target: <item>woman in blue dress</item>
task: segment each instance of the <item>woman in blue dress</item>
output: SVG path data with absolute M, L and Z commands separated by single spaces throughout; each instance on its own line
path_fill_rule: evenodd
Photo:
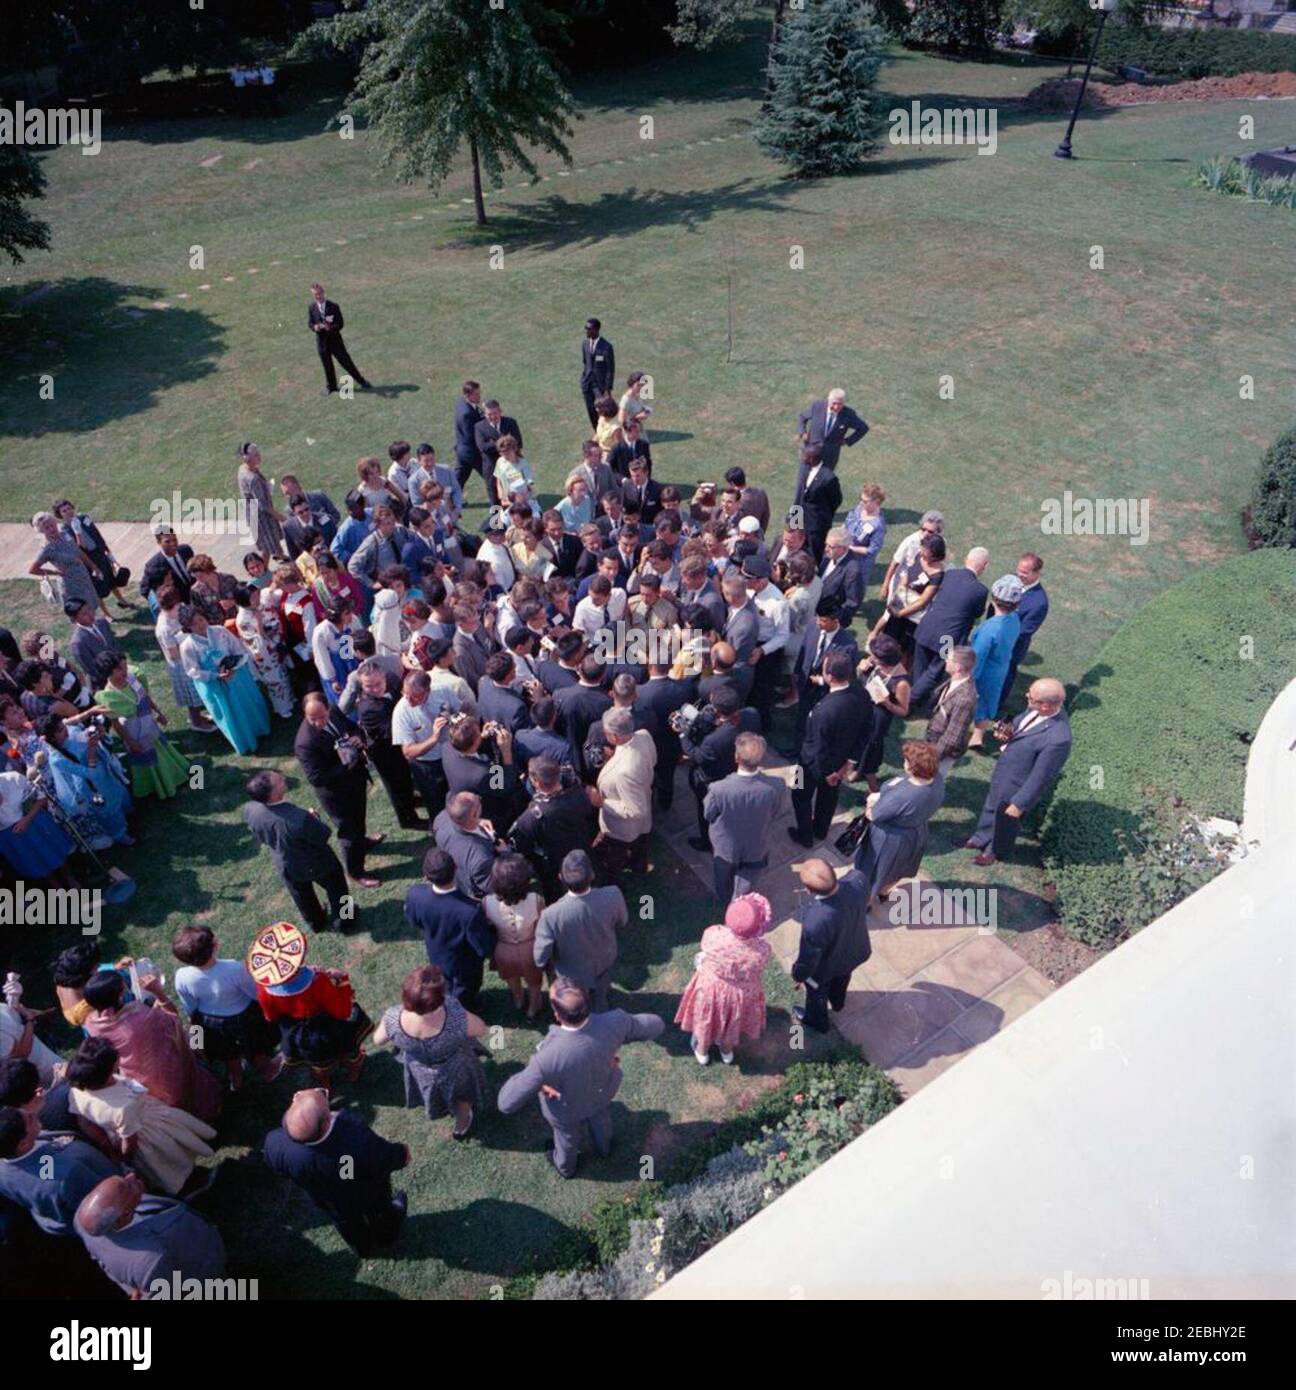
M 995 614 L 974 630 L 969 643 L 978 656 L 975 668 L 978 699 L 975 711 L 975 726 L 968 747 L 979 748 L 984 744 L 984 734 L 1000 708 L 1004 685 L 1021 624 L 1016 612 L 1024 588 L 1015 575 L 1005 575 L 991 586 L 991 603 Z
M 103 849 L 112 844 L 131 845 L 135 843 L 128 830 L 127 819 L 133 804 L 126 775 L 118 759 L 103 743 L 104 732 L 98 728 L 86 729 L 66 723 L 58 714 L 47 714 L 37 721 L 36 728 L 49 751 L 49 769 L 59 804 L 93 849 Z
M 66 863 L 75 848 L 73 841 L 51 816 L 46 802 L 23 773 L 16 770 L 0 771 L 0 853 L 19 879 L 37 880 L 48 877 L 66 887 L 76 886 Z
M 197 689 L 210 716 L 236 752 L 246 754 L 254 752 L 259 739 L 270 733 L 270 716 L 264 697 L 250 670 L 247 650 L 239 639 L 222 626 L 212 626 L 193 606 L 185 605 L 179 611 L 179 621 L 185 635 L 180 644 L 180 659 L 185 674 Z
M 939 772 L 939 754 L 934 744 L 906 739 L 901 747 L 905 773 L 888 781 L 879 792 L 870 797 L 866 813 L 869 821 L 869 833 L 856 852 L 855 865 L 867 880 L 869 901 L 876 896 L 884 900 L 895 883 L 917 875 L 928 841 L 928 822 L 944 801 L 945 783 Z

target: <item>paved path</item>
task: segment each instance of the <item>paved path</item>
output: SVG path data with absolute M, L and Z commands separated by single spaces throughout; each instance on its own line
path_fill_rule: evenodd
M 892 924 L 876 906 L 869 918 L 873 957 L 855 972 L 843 1012 L 830 1015 L 840 1035 L 860 1047 L 869 1061 L 887 1070 L 908 1097 L 977 1044 L 984 1041 L 1051 993 L 1055 986 L 990 931 L 973 926 L 905 926 Z M 778 925 L 769 939 L 779 961 L 788 969 L 797 954 L 799 935 L 797 913 L 805 895 L 789 866 L 808 856 L 786 833 L 793 822 L 788 808 L 771 831 L 770 864 L 757 889 L 770 899 Z M 657 827 L 673 848 L 712 892 L 711 858 L 687 845 L 688 836 L 696 833 L 695 801 L 681 775 L 671 811 Z M 845 873 L 851 865 L 831 847 L 831 838 L 814 851 Z M 766 768 L 789 781 L 793 768 L 783 764 Z M 836 836 L 853 813 L 841 811 L 831 835 Z
M 157 549 L 148 522 L 98 522 L 107 544 L 119 563 L 131 569 L 132 579 L 129 588 L 134 591 L 145 562 Z M 28 523 L 0 523 L 0 579 L 24 577 L 43 541 Z M 176 528 L 183 542 L 192 546 L 195 552 L 210 554 L 220 568 L 240 578 L 244 575 L 242 559 L 247 550 L 237 534 L 210 535 L 181 526 Z

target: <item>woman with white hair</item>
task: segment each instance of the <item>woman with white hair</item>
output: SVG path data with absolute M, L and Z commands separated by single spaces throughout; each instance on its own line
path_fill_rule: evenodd
M 32 525 L 45 542 L 28 570 L 28 574 L 49 582 L 45 596 L 59 608 L 71 601 L 78 601 L 100 611 L 112 622 L 112 617 L 95 589 L 94 580 L 96 573 L 88 556 L 71 538 L 61 531 L 57 518 L 51 512 L 41 511 L 32 518 Z

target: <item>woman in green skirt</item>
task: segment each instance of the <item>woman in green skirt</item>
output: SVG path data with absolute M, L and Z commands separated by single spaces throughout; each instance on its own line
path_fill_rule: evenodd
M 150 697 L 144 678 L 127 664 L 126 657 L 118 653 L 106 652 L 101 654 L 96 665 L 96 684 L 101 688 L 96 702 L 106 709 L 117 722 L 117 729 L 126 747 L 125 763 L 130 772 L 132 795 L 137 798 L 153 794 L 164 800 L 174 795 L 187 781 L 189 769 L 185 759 L 175 750 L 161 730 L 167 720 Z

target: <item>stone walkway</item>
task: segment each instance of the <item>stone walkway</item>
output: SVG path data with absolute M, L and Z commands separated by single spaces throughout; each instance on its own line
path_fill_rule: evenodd
M 144 564 L 157 548 L 148 522 L 98 522 L 99 528 L 118 563 L 130 569 L 132 577 L 128 590 L 135 591 Z M 0 523 L 0 579 L 24 578 L 43 541 L 28 523 Z M 183 543 L 191 545 L 196 553 L 208 553 L 220 568 L 239 577 L 243 576 L 242 558 L 247 549 L 237 534 L 211 535 L 188 529 L 182 525 L 176 528 Z
M 987 1039 L 1053 992 L 1053 983 L 1025 962 L 991 930 L 974 926 L 904 926 L 891 923 L 882 909 L 875 907 L 869 917 L 872 958 L 854 973 L 844 1010 L 830 1015 L 840 1035 L 861 1048 L 867 1060 L 887 1070 L 907 1097 L 932 1080 L 970 1049 Z M 757 889 L 771 900 L 776 927 L 770 938 L 776 957 L 789 969 L 799 946 L 798 914 L 806 896 L 790 866 L 810 856 L 786 834 L 793 820 L 789 804 L 771 831 L 770 863 Z M 711 856 L 692 850 L 686 839 L 696 833 L 695 801 L 681 774 L 671 811 L 657 829 L 712 892 Z M 854 812 L 841 811 L 829 839 L 813 851 L 845 874 L 851 864 L 832 848 L 832 841 Z M 790 782 L 793 768 L 781 762 L 766 769 Z

